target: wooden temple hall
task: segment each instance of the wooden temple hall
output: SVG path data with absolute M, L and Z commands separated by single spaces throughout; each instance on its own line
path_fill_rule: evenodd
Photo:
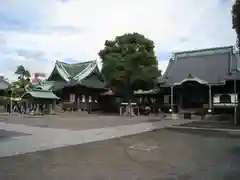
M 51 84 L 52 91 L 59 97 L 61 98 L 62 104 L 62 109 L 67 110 L 87 110 L 89 107 L 92 110 L 96 110 L 100 108 L 98 101 L 100 93 L 107 91 L 104 87 L 105 87 L 104 80 L 97 66 L 97 62 L 95 61 L 82 62 L 73 64 L 66 63 L 64 62 L 56 61 L 54 68 L 51 74 L 45 83 Z
M 163 76 L 158 78 L 158 83 L 163 95 L 163 109 L 175 113 L 180 113 L 186 111 L 197 111 L 201 109 L 205 109 L 209 112 L 213 113 L 230 112 L 237 108 L 239 100 L 240 84 L 240 60 L 239 53 L 232 45 L 227 47 L 223 47 L 182 52 L 174 53 Z

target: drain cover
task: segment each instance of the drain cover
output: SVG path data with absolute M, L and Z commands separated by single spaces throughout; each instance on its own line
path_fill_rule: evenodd
M 135 144 L 137 145 L 133 145 L 128 148 L 138 150 L 145 151 L 151 151 L 157 149 L 159 146 L 156 145 L 152 146 L 144 144 Z

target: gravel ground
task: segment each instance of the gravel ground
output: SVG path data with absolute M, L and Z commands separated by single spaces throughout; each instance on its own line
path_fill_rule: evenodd
M 99 128 L 110 127 L 124 125 L 137 124 L 143 122 L 149 122 L 161 120 L 161 117 L 141 116 L 130 117 L 116 116 L 111 116 L 95 115 L 75 114 L 77 113 L 70 114 L 70 113 L 66 115 L 58 115 L 39 117 L 30 118 L 21 116 L 10 116 L 0 117 L 0 122 L 3 122 L 15 124 L 24 124 L 28 126 L 46 127 L 53 128 L 67 129 L 74 130 L 92 129 Z
M 2 140 L 8 138 L 20 136 L 28 135 L 30 134 L 16 132 L 14 131 L 8 131 L 0 129 L 0 140 Z
M 229 121 L 224 121 L 210 120 L 212 121 L 208 120 L 204 120 L 202 121 L 197 121 L 184 124 L 182 124 L 179 126 L 185 127 L 189 127 L 206 128 L 211 128 L 228 129 L 237 129 L 235 130 L 239 129 L 240 131 L 240 127 L 239 125 L 235 125 L 233 124 Z
M 212 132 L 188 130 L 168 129 L 164 129 L 132 136 L 86 144 L 73 146 L 32 153 L 16 156 L 0 158 L 0 174 L 1 180 L 28 180 L 32 179 L 37 180 L 95 180 L 107 179 L 120 180 L 126 179 L 129 180 L 185 180 L 191 179 L 202 180 L 238 180 L 240 175 L 239 169 L 240 167 L 240 143 L 239 138 L 230 138 L 226 132 Z

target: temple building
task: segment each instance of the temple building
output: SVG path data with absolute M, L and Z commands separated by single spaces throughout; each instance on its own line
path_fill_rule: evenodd
M 105 86 L 104 79 L 99 70 L 97 66 L 97 62 L 95 61 L 82 62 L 73 64 L 66 63 L 64 62 L 56 61 L 54 68 L 52 72 L 47 80 L 44 84 L 51 84 L 51 90 L 59 97 L 60 97 L 63 103 L 63 109 L 67 109 L 76 110 L 80 109 L 84 110 L 90 105 L 93 110 L 99 108 L 98 100 L 100 93 L 104 92 L 106 91 Z
M 231 109 L 231 110 L 238 105 L 238 95 L 240 88 L 240 62 L 239 53 L 232 45 L 227 47 L 222 47 L 207 49 L 180 52 L 174 53 L 163 76 L 158 78 L 158 83 L 163 94 L 163 107 L 171 112 L 180 112 L 186 110 L 195 110 L 204 108 L 211 112 L 217 112 L 220 108 Z
M 8 93 L 6 92 L 5 92 L 9 87 L 10 89 L 11 84 L 2 76 L 0 76 L 0 96 L 4 96 Z
M 25 104 L 26 110 L 29 109 L 30 111 L 34 111 L 34 114 L 52 114 L 54 113 L 54 109 L 56 105 L 56 101 L 60 99 L 60 98 L 55 95 L 52 91 L 50 87 L 45 84 L 30 84 L 25 87 L 26 92 L 22 95 L 21 100 L 22 103 Z M 30 113 L 32 112 L 28 112 L 26 113 Z
M 6 100 L 9 95 L 7 91 L 10 88 L 11 84 L 2 76 L 0 76 L 0 112 L 5 112 L 6 108 L 7 101 Z

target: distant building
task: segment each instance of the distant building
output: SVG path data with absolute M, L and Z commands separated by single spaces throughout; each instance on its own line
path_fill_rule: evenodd
M 4 112 L 6 109 L 6 105 L 7 103 L 6 98 L 7 100 L 6 96 L 10 96 L 9 95 L 7 91 L 9 87 L 10 89 L 11 84 L 3 77 L 5 76 L 0 76 L 0 112 Z
M 3 96 L 4 95 L 4 91 L 8 89 L 9 88 L 11 84 L 3 77 L 5 76 L 0 76 L 0 96 Z
M 36 73 L 35 72 L 34 77 L 31 81 L 32 84 L 39 84 L 43 81 L 38 77 L 41 76 L 42 76 L 42 74 Z

